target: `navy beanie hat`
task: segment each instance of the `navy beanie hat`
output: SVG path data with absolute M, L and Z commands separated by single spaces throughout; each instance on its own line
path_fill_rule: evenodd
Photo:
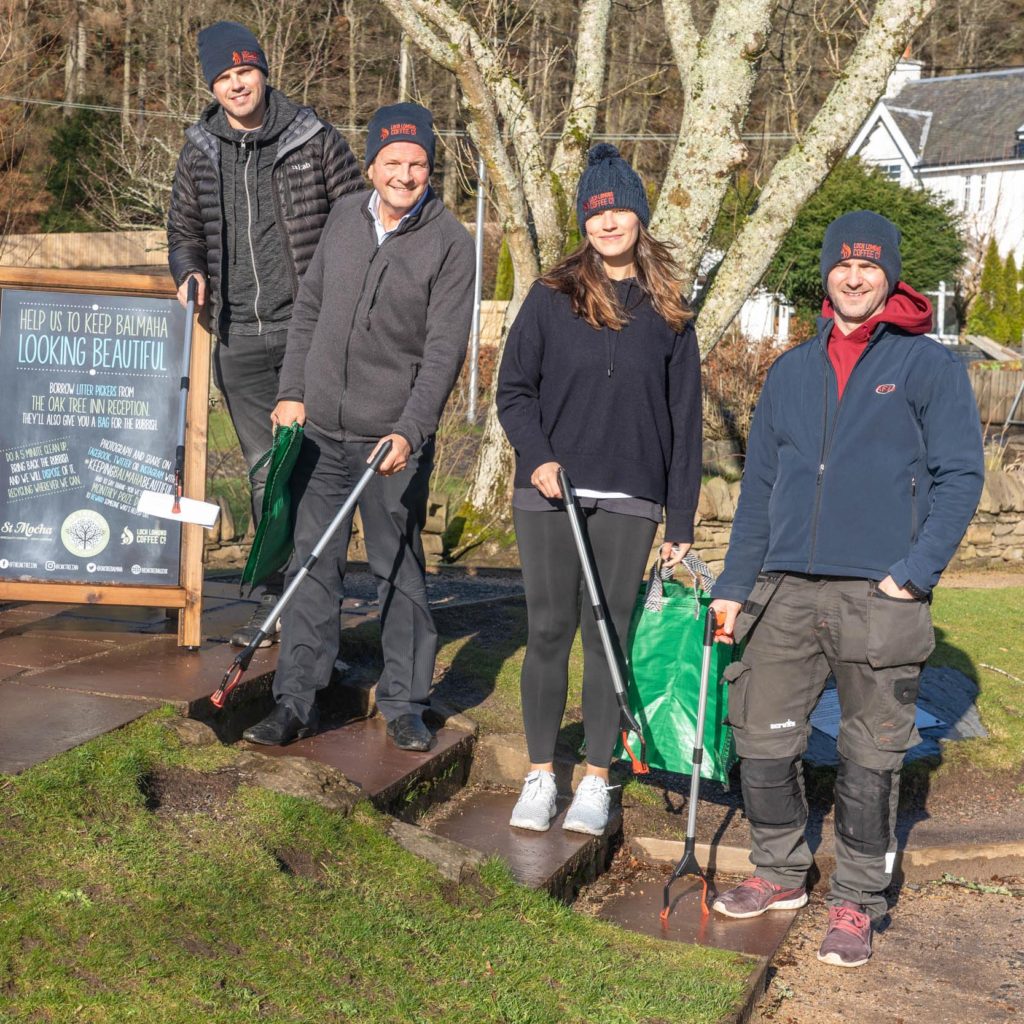
M 646 228 L 650 222 L 650 210 L 646 192 L 639 176 L 620 155 L 616 147 L 605 142 L 592 147 L 588 154 L 588 163 L 581 176 L 578 188 L 576 202 L 578 228 L 583 232 L 586 219 L 607 209 L 627 209 L 633 211 Z
M 221 21 L 201 30 L 198 35 L 198 51 L 204 77 L 211 90 L 214 81 L 225 71 L 233 67 L 249 66 L 259 68 L 265 75 L 270 74 L 265 54 L 254 34 L 245 26 L 237 22 Z
M 427 154 L 430 170 L 434 170 L 435 138 L 431 112 L 422 106 L 414 103 L 403 102 L 379 108 L 373 115 L 368 123 L 365 159 L 365 166 L 369 167 L 381 149 L 394 142 L 411 142 L 421 146 Z
M 842 215 L 831 222 L 826 229 L 820 259 L 823 286 L 827 293 L 827 279 L 830 272 L 839 262 L 849 259 L 870 261 L 882 268 L 886 276 L 890 296 L 895 289 L 900 277 L 902 265 L 900 251 L 901 234 L 897 226 L 880 214 L 867 210 L 859 210 Z

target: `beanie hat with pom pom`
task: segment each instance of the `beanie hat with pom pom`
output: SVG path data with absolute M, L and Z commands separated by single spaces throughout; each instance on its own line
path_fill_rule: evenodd
M 590 217 L 609 209 L 625 209 L 633 211 L 645 227 L 650 223 L 650 211 L 647 196 L 640 177 L 620 155 L 616 147 L 607 143 L 601 143 L 592 147 L 588 154 L 588 164 L 580 179 L 576 202 L 578 227 L 583 233 L 586 220 Z

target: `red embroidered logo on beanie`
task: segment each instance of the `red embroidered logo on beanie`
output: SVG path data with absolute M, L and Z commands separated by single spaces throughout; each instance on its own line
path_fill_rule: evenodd
M 882 257 L 882 249 L 881 245 L 861 242 L 855 242 L 853 246 L 853 258 L 865 259 L 872 261 L 880 261 Z
M 851 258 L 851 250 L 848 244 L 844 242 L 841 246 L 840 252 L 841 260 L 845 260 Z
M 607 191 L 590 197 L 584 202 L 583 207 L 584 214 L 592 211 L 604 208 L 615 208 L 615 196 L 613 191 Z

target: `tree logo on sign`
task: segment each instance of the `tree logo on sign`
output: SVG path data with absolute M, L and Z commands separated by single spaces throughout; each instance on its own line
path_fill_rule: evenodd
M 90 509 L 80 509 L 69 514 L 61 526 L 61 540 L 68 551 L 78 557 L 84 558 L 91 557 L 99 553 L 106 547 L 110 537 L 110 530 L 106 519 L 97 511 Z

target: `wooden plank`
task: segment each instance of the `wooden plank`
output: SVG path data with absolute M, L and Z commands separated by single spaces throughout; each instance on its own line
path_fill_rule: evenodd
M 969 334 L 965 336 L 965 340 L 993 359 L 1002 362 L 1014 361 L 1022 358 L 1021 351 L 1010 348 L 985 336 Z
M 0 595 L 4 600 L 77 604 L 150 607 L 184 608 L 186 604 L 186 590 L 182 587 L 164 587 L 105 584 L 98 586 L 76 583 L 25 582 L 14 580 L 7 580 L 0 583 Z
M 190 367 L 190 382 L 186 416 L 186 442 L 184 476 L 184 496 L 203 501 L 206 495 L 206 485 L 211 343 L 210 333 L 199 324 L 198 317 L 194 327 Z M 178 614 L 178 644 L 190 648 L 198 647 L 201 641 L 204 528 L 197 524 L 182 524 L 181 554 L 179 580 L 186 593 L 186 604 Z
M 169 274 L 158 275 L 126 274 L 116 272 L 2 267 L 0 271 L 0 287 L 38 288 L 60 292 L 83 292 L 118 295 L 142 295 L 152 297 L 175 297 L 177 290 Z

